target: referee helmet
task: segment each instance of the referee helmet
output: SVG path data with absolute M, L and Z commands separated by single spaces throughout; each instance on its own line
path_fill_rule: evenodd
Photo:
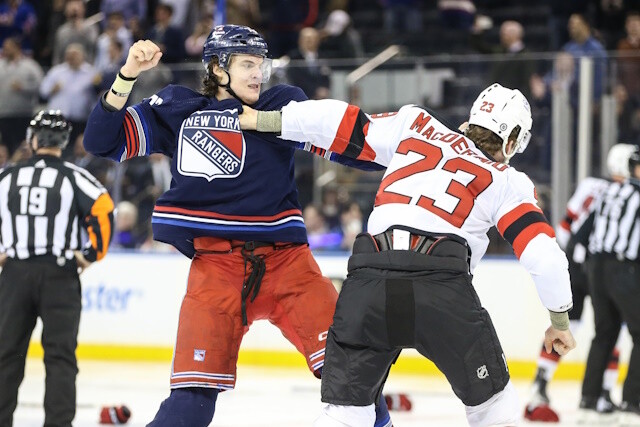
M 69 141 L 72 128 L 70 122 L 66 120 L 59 110 L 41 110 L 33 117 L 27 129 L 26 138 L 29 145 L 33 148 L 33 137 L 37 135 L 38 148 L 49 147 L 64 149 Z

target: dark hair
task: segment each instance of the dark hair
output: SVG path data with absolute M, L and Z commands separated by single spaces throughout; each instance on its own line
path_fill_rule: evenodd
M 220 86 L 220 82 L 217 76 L 213 73 L 213 69 L 214 65 L 218 65 L 218 57 L 213 57 L 207 65 L 208 70 L 202 81 L 201 93 L 208 97 L 215 97 Z
M 493 132 L 483 127 L 476 125 L 469 125 L 465 132 L 465 136 L 470 139 L 482 150 L 491 155 L 501 151 L 502 149 L 503 142 L 501 138 Z M 516 126 L 509 135 L 509 140 L 516 140 L 520 131 L 520 126 Z

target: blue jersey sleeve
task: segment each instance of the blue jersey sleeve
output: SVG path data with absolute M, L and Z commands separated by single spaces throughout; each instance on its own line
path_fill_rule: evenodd
M 144 156 L 154 153 L 161 153 L 171 157 L 174 153 L 177 137 L 182 120 L 194 111 L 207 105 L 208 99 L 187 88 L 172 85 L 163 89 L 155 95 L 137 104 L 115 111 L 102 98 L 95 106 L 89 117 L 84 137 L 84 144 L 87 151 L 97 156 L 110 158 L 117 161 L 122 161 L 138 156 Z

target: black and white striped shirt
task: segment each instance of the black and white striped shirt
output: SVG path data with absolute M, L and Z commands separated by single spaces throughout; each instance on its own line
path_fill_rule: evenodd
M 69 260 L 74 257 L 73 251 L 81 249 L 87 260 L 92 261 L 101 259 L 106 253 L 111 238 L 113 226 L 113 202 L 104 187 L 89 173 L 85 170 L 52 155 L 35 155 L 26 162 L 5 169 L 0 172 L 0 244 L 9 258 L 26 259 L 36 256 L 51 255 L 59 259 L 63 257 Z M 82 240 L 82 228 L 87 231 L 88 241 L 84 246 Z
M 595 204 L 592 219 L 591 232 L 589 236 L 589 253 L 594 254 L 601 253 L 615 255 L 619 259 L 637 261 L 640 248 L 640 180 L 632 179 L 621 183 L 613 182 L 605 191 Z

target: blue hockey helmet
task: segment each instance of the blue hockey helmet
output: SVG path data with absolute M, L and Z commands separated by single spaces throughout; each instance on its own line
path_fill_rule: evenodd
M 268 50 L 267 44 L 263 37 L 256 31 L 249 27 L 237 25 L 217 25 L 211 32 L 204 43 L 202 57 L 202 61 L 206 71 L 209 72 L 208 65 L 213 57 L 217 57 L 219 66 L 228 72 L 228 67 L 231 55 L 236 54 L 244 54 L 262 56 L 264 59 L 261 69 L 263 76 L 262 83 L 268 81 L 271 71 L 271 60 L 267 58 Z

